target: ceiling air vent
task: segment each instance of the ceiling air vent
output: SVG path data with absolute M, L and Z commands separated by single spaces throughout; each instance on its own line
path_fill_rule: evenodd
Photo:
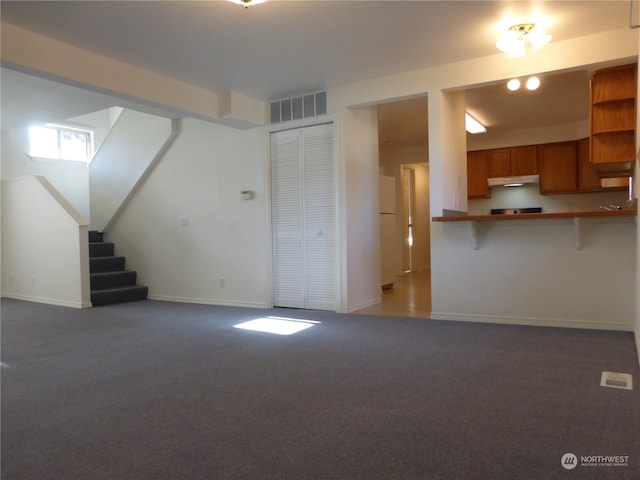
M 270 119 L 271 123 L 278 123 L 323 115 L 327 113 L 327 105 L 326 92 L 319 92 L 317 93 L 295 97 L 270 103 Z

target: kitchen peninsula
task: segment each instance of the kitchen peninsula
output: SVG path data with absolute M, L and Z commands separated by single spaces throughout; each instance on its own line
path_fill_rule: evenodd
M 454 215 L 433 217 L 431 221 L 438 222 L 470 222 L 470 227 L 471 247 L 476 251 L 479 247 L 479 241 L 478 222 L 492 222 L 524 220 L 561 219 L 573 219 L 576 249 L 580 251 L 583 247 L 582 236 L 582 218 L 606 218 L 627 217 L 637 218 L 637 209 L 629 209 L 627 210 L 608 210 L 586 211 L 559 212 L 547 213 L 528 213 L 500 215 Z

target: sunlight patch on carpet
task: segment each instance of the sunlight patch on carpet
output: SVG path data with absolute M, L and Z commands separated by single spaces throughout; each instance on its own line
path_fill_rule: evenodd
M 281 317 L 268 316 L 259 318 L 235 325 L 233 327 L 240 329 L 257 331 L 282 335 L 289 335 L 294 334 L 309 328 L 322 322 L 319 322 L 310 320 Z

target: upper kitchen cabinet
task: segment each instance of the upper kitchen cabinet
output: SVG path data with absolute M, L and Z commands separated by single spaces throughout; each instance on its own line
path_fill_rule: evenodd
M 628 176 L 632 174 L 636 150 L 635 145 L 636 118 L 637 64 L 623 66 L 604 69 L 594 72 L 591 82 L 591 115 L 590 158 L 594 168 L 600 177 L 611 177 Z
M 597 174 L 590 161 L 589 156 L 589 138 L 584 138 L 577 142 L 578 174 L 578 190 L 582 192 L 597 191 L 601 189 L 601 179 Z
M 589 158 L 589 139 L 585 138 L 577 141 L 578 169 L 578 192 L 596 192 L 610 190 L 627 190 L 629 187 L 629 176 L 600 178 Z
M 487 152 L 483 150 L 481 151 L 473 151 L 467 152 L 467 192 L 468 198 L 486 198 L 490 197 L 490 192 L 487 179 Z
M 540 172 L 539 184 L 541 194 L 555 194 L 576 193 L 578 189 L 578 181 L 577 144 L 574 140 L 570 142 L 563 142 L 538 145 L 538 161 Z
M 533 175 L 538 173 L 537 158 L 537 149 L 536 145 L 487 150 L 487 169 L 489 178 L 514 176 L 525 175 Z

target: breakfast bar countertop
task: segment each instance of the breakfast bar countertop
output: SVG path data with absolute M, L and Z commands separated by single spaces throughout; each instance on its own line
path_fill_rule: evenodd
M 433 222 L 452 222 L 475 221 L 492 221 L 515 220 L 549 219 L 570 218 L 599 217 L 614 217 L 637 216 L 637 209 L 630 210 L 609 210 L 581 211 L 554 212 L 550 213 L 532 213 L 510 214 L 486 215 L 462 215 L 442 216 L 432 217 Z

